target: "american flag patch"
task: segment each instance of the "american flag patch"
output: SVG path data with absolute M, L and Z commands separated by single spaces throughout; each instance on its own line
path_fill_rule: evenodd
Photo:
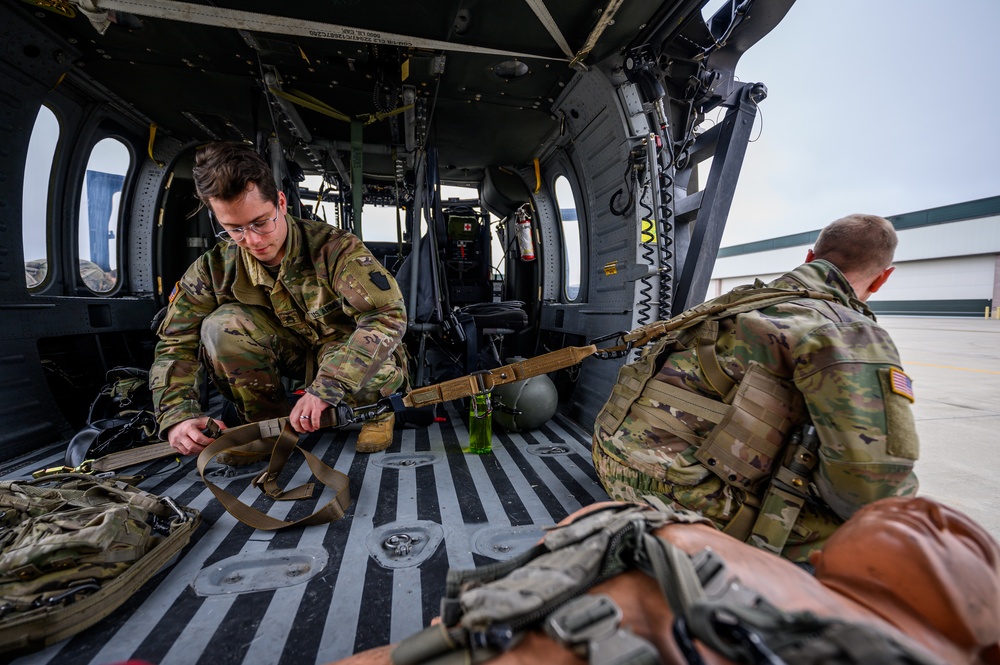
M 892 392 L 904 396 L 912 402 L 915 401 L 911 379 L 903 372 L 891 367 L 890 374 L 890 385 Z
M 178 293 L 179 289 L 179 282 L 176 282 L 174 287 L 168 297 L 168 303 L 172 303 L 176 297 Z

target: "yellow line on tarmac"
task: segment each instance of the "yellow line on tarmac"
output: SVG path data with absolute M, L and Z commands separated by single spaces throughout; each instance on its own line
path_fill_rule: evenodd
M 906 361 L 904 365 L 918 365 L 922 366 L 946 369 L 973 372 L 980 373 L 995 374 L 1000 375 L 1000 371 L 989 370 L 970 368 L 959 367 L 911 361 Z

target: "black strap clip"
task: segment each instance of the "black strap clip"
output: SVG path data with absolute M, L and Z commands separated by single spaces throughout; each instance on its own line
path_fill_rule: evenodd
M 397 415 L 405 411 L 405 407 L 403 403 L 403 395 L 398 392 L 378 400 L 375 404 L 351 408 L 344 405 L 338 405 L 338 425 L 344 425 L 371 420 L 389 412 Z
M 632 341 L 625 341 L 626 331 L 620 331 L 590 340 L 589 344 L 595 345 L 610 340 L 615 340 L 618 344 L 607 349 L 599 349 L 595 351 L 593 355 L 600 359 L 615 359 L 625 357 L 632 349 Z

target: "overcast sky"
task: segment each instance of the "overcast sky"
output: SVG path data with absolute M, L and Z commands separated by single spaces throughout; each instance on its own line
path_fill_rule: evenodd
M 997 112 L 1000 93 L 1000 0 L 797 0 L 783 21 L 740 59 L 736 74 L 741 81 L 762 81 L 768 88 L 747 153 L 722 247 L 816 229 L 845 214 L 863 212 L 888 216 L 1000 194 L 1000 119 Z

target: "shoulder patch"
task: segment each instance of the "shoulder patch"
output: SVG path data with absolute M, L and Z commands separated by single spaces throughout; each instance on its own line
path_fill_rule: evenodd
M 919 456 L 919 440 L 910 406 L 914 399 L 911 379 L 903 372 L 893 367 L 878 368 L 878 374 L 883 396 L 886 422 L 886 451 L 889 455 L 915 461 Z
M 366 256 L 360 256 L 356 259 L 360 266 L 367 266 L 371 265 L 376 262 L 372 256 L 364 255 Z
M 389 291 L 391 288 L 387 276 L 383 273 L 377 270 L 371 270 L 368 274 L 371 281 L 376 287 L 383 291 Z
M 915 401 L 912 384 L 912 380 L 903 372 L 895 368 L 891 368 L 890 373 L 890 387 L 891 391 L 908 399 L 911 403 Z
M 175 283 L 175 284 L 171 292 L 168 297 L 168 303 L 172 303 L 175 299 L 179 291 L 179 281 Z

